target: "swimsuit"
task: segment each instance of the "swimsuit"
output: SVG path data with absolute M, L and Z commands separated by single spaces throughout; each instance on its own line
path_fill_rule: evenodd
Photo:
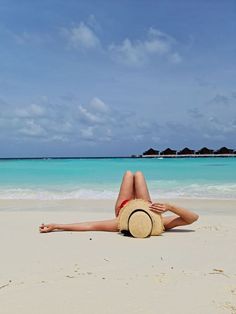
M 127 199 L 123 201 L 117 209 L 116 216 L 118 216 L 120 211 L 120 210 L 131 200 Z
M 119 208 L 119 211 L 131 200 L 127 199 L 125 200 L 124 200 L 118 208 Z
M 118 208 L 118 212 L 117 216 L 118 216 L 121 209 L 130 201 L 131 201 L 131 199 L 127 199 L 123 201 Z M 153 202 L 149 201 L 147 202 L 151 203 Z

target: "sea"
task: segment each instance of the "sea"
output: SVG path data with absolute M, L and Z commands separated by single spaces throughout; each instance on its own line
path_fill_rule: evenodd
M 116 198 L 118 193 L 123 174 L 127 170 L 134 172 L 139 170 L 143 172 L 146 178 L 151 197 L 156 199 L 161 198 L 176 198 L 225 199 L 236 200 L 236 158 L 232 157 L 224 158 L 217 157 L 209 158 L 200 158 L 77 158 L 69 158 L 15 159 L 0 159 L 0 199 L 4 200 L 9 199 L 56 200 L 73 199 L 98 199 L 108 200 Z

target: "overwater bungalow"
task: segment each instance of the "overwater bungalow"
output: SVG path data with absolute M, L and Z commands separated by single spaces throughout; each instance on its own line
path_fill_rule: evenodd
M 214 154 L 233 154 L 234 152 L 234 150 L 233 149 L 229 149 L 226 147 L 221 147 L 221 148 L 215 151 L 214 150 Z
M 177 152 L 178 155 L 192 155 L 196 152 L 195 151 L 190 149 L 187 147 L 185 147 L 185 148 Z
M 173 150 L 169 148 L 168 148 L 164 150 L 159 154 L 162 155 L 176 155 L 176 150 Z
M 189 147 L 185 147 L 177 152 L 177 151 L 170 148 L 167 148 L 161 152 L 152 148 L 151 148 L 146 151 L 141 155 L 132 155 L 131 157 L 136 157 L 142 158 L 140 157 L 158 158 L 162 159 L 166 157 L 167 158 L 180 158 L 184 157 L 186 158 L 191 157 L 195 158 L 196 157 L 236 157 L 236 152 L 234 149 L 230 149 L 226 147 L 221 147 L 220 149 L 216 150 L 210 149 L 206 147 L 204 147 L 196 151 L 188 148 Z
M 143 156 L 154 156 L 159 155 L 159 151 L 152 148 L 149 149 L 143 153 Z
M 215 151 L 206 147 L 204 147 L 199 150 L 195 152 L 197 153 L 194 154 L 201 155 L 207 155 L 215 153 L 213 152 Z

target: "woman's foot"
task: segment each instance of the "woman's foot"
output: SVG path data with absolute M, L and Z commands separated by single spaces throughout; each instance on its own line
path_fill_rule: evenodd
M 40 233 L 47 233 L 52 231 L 56 229 L 56 228 L 55 224 L 46 224 L 42 223 L 42 224 L 39 228 Z

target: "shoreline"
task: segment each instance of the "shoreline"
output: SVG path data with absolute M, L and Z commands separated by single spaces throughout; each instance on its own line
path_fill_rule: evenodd
M 39 211 L 49 211 L 72 212 L 76 211 L 81 212 L 85 211 L 92 212 L 97 212 L 114 213 L 115 200 L 83 200 L 77 199 L 55 200 L 16 200 L 18 199 L 10 200 L 0 200 L 0 212 L 14 211 L 18 212 L 23 211 L 30 211 L 34 212 Z M 226 200 L 218 199 L 220 200 L 212 199 L 197 199 L 179 198 L 174 199 L 153 199 L 153 202 L 167 203 L 171 203 L 184 207 L 188 208 L 201 214 L 211 214 L 236 215 L 236 200 L 232 200 L 230 199 Z

